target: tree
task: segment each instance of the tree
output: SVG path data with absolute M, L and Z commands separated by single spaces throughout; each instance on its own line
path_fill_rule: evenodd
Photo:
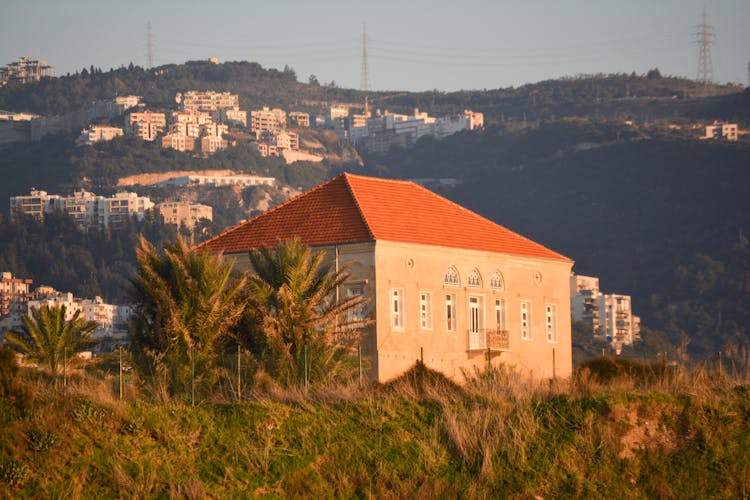
M 355 296 L 337 301 L 336 292 L 349 276 L 345 269 L 334 270 L 331 263 L 325 263 L 325 254 L 321 252 L 314 253 L 298 239 L 278 241 L 276 248 L 261 248 L 250 252 L 249 257 L 253 270 L 248 277 L 248 307 L 238 335 L 255 354 L 269 373 L 282 383 L 293 384 L 305 379 L 305 367 L 310 381 L 327 379 L 347 374 L 346 341 L 352 339 L 356 329 L 366 323 L 357 312 L 365 303 L 363 296 Z
M 192 247 L 179 235 L 175 243 L 166 243 L 162 254 L 142 237 L 136 252 L 138 266 L 136 278 L 132 280 L 132 297 L 135 309 L 131 332 L 131 340 L 136 363 L 144 374 L 151 375 L 164 371 L 169 377 L 168 386 L 173 392 L 186 388 L 190 382 L 191 370 L 194 365 L 198 382 L 211 386 L 217 375 L 217 356 L 227 339 L 227 333 L 241 317 L 244 307 L 240 294 L 245 285 L 245 278 L 233 276 L 231 263 L 219 256 Z
M 63 305 L 54 307 L 44 306 L 40 308 L 31 307 L 31 313 L 22 318 L 23 324 L 21 332 L 8 332 L 4 338 L 16 349 L 23 353 L 28 355 L 30 359 L 47 365 L 52 374 L 57 374 L 60 366 L 65 358 L 94 346 L 96 342 L 93 338 L 93 333 L 99 324 L 94 321 L 87 321 L 80 317 L 81 311 L 76 311 L 70 320 L 66 320 L 66 307 Z

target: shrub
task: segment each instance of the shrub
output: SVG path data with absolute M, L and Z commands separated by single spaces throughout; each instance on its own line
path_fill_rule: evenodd
M 1 481 L 7 484 L 12 488 L 20 488 L 25 482 L 29 474 L 29 467 L 23 462 L 19 460 L 10 459 L 6 459 L 0 462 L 0 481 Z

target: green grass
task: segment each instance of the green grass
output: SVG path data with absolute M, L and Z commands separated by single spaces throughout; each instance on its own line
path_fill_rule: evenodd
M 557 498 L 623 495 L 630 497 L 747 498 L 750 492 L 750 389 L 739 381 L 698 372 L 674 374 L 645 383 L 626 374 L 600 383 L 595 377 L 579 376 L 574 381 L 532 382 L 506 371 L 480 375 L 459 387 L 430 372 L 418 370 L 388 385 L 360 388 L 355 385 L 313 388 L 308 395 L 298 390 L 258 393 L 242 403 L 205 402 L 194 408 L 181 402 L 157 402 L 131 389 L 128 400 L 119 402 L 110 382 L 93 372 L 64 389 L 31 372 L 21 372 L 15 387 L 26 395 L 20 404 L 5 394 L 0 402 L 3 430 L 0 436 L 0 498 L 110 498 L 114 497 L 225 498 L 268 496 L 337 497 L 533 497 Z

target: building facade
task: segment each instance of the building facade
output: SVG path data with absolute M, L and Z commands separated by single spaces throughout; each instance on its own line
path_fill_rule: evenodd
M 738 140 L 738 125 L 735 123 L 726 123 L 714 122 L 713 124 L 706 126 L 705 136 L 701 139 L 719 139 L 733 142 Z
M 248 250 L 275 245 L 278 240 L 299 237 L 302 242 L 324 252 L 334 267 L 348 265 L 348 280 L 338 292 L 342 296 L 363 295 L 370 301 L 359 314 L 373 322 L 359 332 L 371 380 L 386 381 L 399 376 L 418 360 L 460 382 L 464 373 L 505 363 L 537 378 L 568 377 L 572 370 L 569 283 L 571 260 L 459 206 L 411 182 L 388 180 L 343 174 L 255 218 L 245 222 L 201 244 L 202 248 L 222 253 L 241 269 L 249 269 Z
M 260 135 L 264 132 L 282 132 L 286 127 L 286 113 L 280 109 L 269 109 L 268 107 L 264 107 L 260 110 L 251 111 L 251 131 L 255 134 L 256 138 L 260 138 Z
M 162 113 L 146 111 L 140 112 L 132 112 L 127 114 L 126 122 L 126 132 L 140 137 L 146 141 L 155 141 L 159 135 L 165 131 L 166 127 L 166 115 Z
M 14 277 L 11 272 L 2 272 L 0 275 L 0 318 L 10 315 L 20 315 L 25 314 L 28 301 L 31 297 L 30 288 L 32 281 L 31 279 L 21 278 Z
M 90 145 L 100 141 L 109 141 L 119 136 L 122 136 L 124 132 L 122 128 L 109 126 L 97 125 L 92 125 L 83 129 L 80 136 L 77 138 L 76 143 Z
M 43 60 L 36 60 L 26 57 L 22 57 L 17 61 L 10 63 L 6 66 L 0 68 L 0 86 L 4 85 L 10 82 L 15 82 L 23 84 L 40 81 L 43 78 L 54 77 L 54 67 L 48 64 Z
M 239 106 L 238 95 L 232 94 L 228 92 L 200 91 L 188 91 L 183 94 L 177 94 L 175 99 L 179 102 L 181 110 L 190 112 L 194 112 L 198 111 L 207 112 L 217 111 L 221 109 L 238 109 Z
M 595 334 L 602 340 L 609 342 L 619 354 L 622 346 L 629 345 L 640 339 L 640 318 L 634 315 L 632 309 L 632 300 L 629 295 L 617 294 L 604 294 L 599 290 L 599 278 L 572 274 L 570 278 L 571 312 L 573 320 L 586 322 L 592 326 Z
M 193 229 L 196 223 L 202 218 L 212 222 L 212 207 L 207 205 L 185 201 L 166 201 L 157 205 L 156 208 L 162 216 L 164 223 L 170 224 L 174 224 L 178 226 L 183 226 L 189 229 Z

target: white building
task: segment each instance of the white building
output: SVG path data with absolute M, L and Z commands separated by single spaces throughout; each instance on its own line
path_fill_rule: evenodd
M 71 196 L 50 195 L 45 191 L 32 189 L 29 196 L 22 195 L 10 197 L 10 212 L 12 217 L 17 217 L 21 215 L 29 215 L 43 222 L 45 214 L 60 210 L 73 217 L 81 229 L 95 228 L 118 228 L 127 218 L 132 217 L 142 220 L 146 211 L 155 205 L 148 197 L 143 197 L 131 192 L 120 192 L 108 198 L 83 190 L 74 192 Z
M 188 186 L 193 185 L 226 186 L 235 185 L 244 186 L 252 186 L 263 185 L 274 186 L 276 183 L 276 179 L 272 177 L 266 177 L 238 174 L 233 175 L 191 175 L 175 177 L 156 183 L 155 186 Z
M 109 141 L 119 136 L 122 136 L 124 132 L 122 128 L 109 126 L 97 125 L 92 125 L 83 129 L 80 136 L 77 138 L 76 143 L 80 145 L 85 144 L 89 145 L 101 141 Z
M 573 320 L 586 322 L 593 326 L 595 334 L 613 345 L 618 353 L 623 345 L 631 345 L 640 338 L 640 317 L 632 315 L 632 301 L 630 295 L 614 294 L 603 294 L 599 288 L 599 279 L 595 277 L 571 275 L 570 281 L 571 301 L 571 313 Z
M 212 222 L 212 207 L 207 205 L 185 201 L 166 201 L 157 205 L 156 208 L 162 216 L 164 223 L 180 226 L 184 226 L 191 230 L 200 219 L 206 219 Z
M 728 123 L 714 122 L 713 124 L 706 126 L 706 131 L 705 136 L 701 137 L 701 139 L 721 139 L 729 141 L 738 141 L 738 125 L 735 123 Z

